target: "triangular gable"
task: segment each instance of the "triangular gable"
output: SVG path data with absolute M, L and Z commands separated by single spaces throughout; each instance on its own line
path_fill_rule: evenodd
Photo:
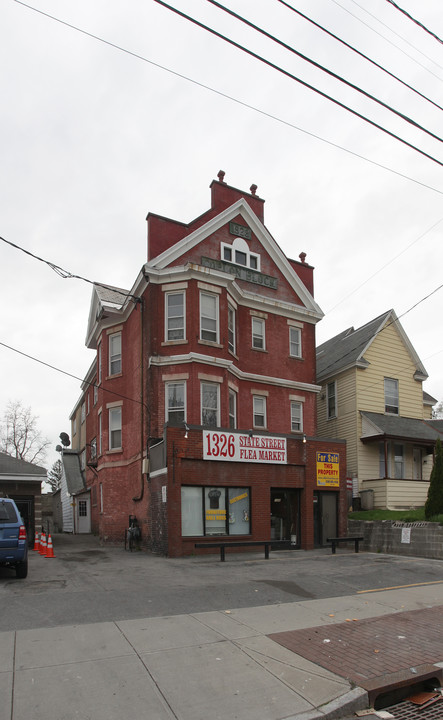
M 317 319 L 323 318 L 323 313 L 311 294 L 291 266 L 286 257 L 273 238 L 243 197 L 239 200 L 190 234 L 182 239 L 146 264 L 146 269 L 164 269 L 225 225 L 240 215 L 252 230 L 256 237 L 282 274 L 292 289 L 298 296 L 307 310 Z
M 94 331 L 103 312 L 106 311 L 107 316 L 110 320 L 110 325 L 120 318 L 122 309 L 125 303 L 128 299 L 129 292 L 120 288 L 108 287 L 104 287 L 94 284 L 92 292 L 86 338 L 85 343 L 87 347 L 95 347 L 93 340 Z

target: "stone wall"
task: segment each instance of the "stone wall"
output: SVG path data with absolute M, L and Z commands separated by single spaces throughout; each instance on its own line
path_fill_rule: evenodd
M 379 521 L 362 521 L 348 519 L 348 535 L 365 537 L 361 547 L 362 551 L 376 552 L 436 559 L 443 559 L 443 527 L 437 523 L 425 522 L 416 522 L 408 523 L 389 520 Z

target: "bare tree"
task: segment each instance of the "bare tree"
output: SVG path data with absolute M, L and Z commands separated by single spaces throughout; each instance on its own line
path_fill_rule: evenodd
M 441 401 L 435 405 L 432 410 L 432 419 L 443 419 L 443 401 Z
M 61 482 L 63 470 L 62 467 L 62 462 L 59 458 L 58 460 L 56 460 L 47 474 L 47 482 L 50 486 L 53 493 L 61 487 Z
M 37 416 L 33 415 L 32 411 L 30 407 L 24 407 L 21 401 L 10 401 L 7 405 L 4 413 L 3 420 L 0 424 L 0 450 L 18 459 L 37 464 L 44 462 L 46 455 L 46 451 L 50 444 L 48 439 L 43 437 L 37 426 Z

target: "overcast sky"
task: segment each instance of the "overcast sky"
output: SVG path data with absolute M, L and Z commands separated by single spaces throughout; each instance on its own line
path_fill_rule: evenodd
M 296 260 L 302 251 L 315 269 L 315 297 L 326 316 L 317 326 L 318 344 L 348 327 L 358 327 L 393 307 L 429 375 L 423 389 L 443 401 L 442 273 L 443 191 L 442 166 L 298 83 L 150 0 L 30 0 L 33 9 L 13 0 L 2 0 L 0 11 L 0 72 L 1 112 L 0 235 L 8 241 L 89 280 L 130 288 L 146 258 L 146 216 L 149 210 L 187 223 L 210 207 L 209 185 L 222 168 L 227 183 L 247 191 L 254 182 L 265 203 L 265 224 L 285 253 Z M 95 355 L 84 345 L 92 287 L 88 282 L 61 278 L 47 265 L 0 241 L 0 259 L 3 305 L 0 342 L 82 379 Z M 385 0 L 288 0 L 290 4 L 356 48 L 434 102 L 443 105 L 443 45 Z M 224 0 L 226 6 L 438 135 L 443 135 L 442 111 L 307 22 L 276 0 Z M 170 0 L 170 4 L 208 25 L 365 116 L 443 163 L 441 143 L 203 0 Z M 0 415 L 9 400 L 20 400 L 39 417 L 39 427 L 51 442 L 48 466 L 58 457 L 54 450 L 60 431 L 70 432 L 69 415 L 80 394 L 81 383 L 0 345 Z M 398 0 L 398 4 L 443 39 L 442 0 Z

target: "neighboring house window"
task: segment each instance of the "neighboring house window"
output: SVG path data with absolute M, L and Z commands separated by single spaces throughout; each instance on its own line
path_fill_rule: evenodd
M 252 347 L 255 349 L 265 349 L 265 321 L 260 318 L 252 317 Z
M 229 388 L 229 428 L 234 430 L 237 426 L 237 393 L 233 390 Z
M 289 327 L 289 338 L 290 352 L 290 356 L 300 358 L 302 353 L 301 352 L 301 332 L 300 328 L 294 327 Z
M 385 405 L 385 412 L 391 414 L 399 415 L 399 397 L 398 380 L 389 378 L 385 378 L 384 381 Z
M 165 335 L 167 341 L 185 340 L 185 292 L 174 292 L 172 293 L 166 293 L 165 298 L 166 307 L 165 310 L 165 318 L 166 322 Z
M 181 381 L 182 382 L 171 382 L 166 384 L 166 421 L 176 426 L 184 423 L 186 418 L 185 409 L 185 382 Z
M 253 396 L 253 426 L 256 428 L 266 428 L 266 398 L 262 396 Z
M 100 342 L 97 348 L 97 355 L 98 355 L 97 359 L 98 377 L 98 385 L 100 385 L 102 381 L 102 347 Z
M 337 418 L 337 401 L 336 382 L 334 381 L 327 384 L 327 419 Z
M 219 409 L 219 385 L 214 383 L 201 382 L 201 423 L 204 427 L 208 427 L 212 428 L 220 426 Z
M 228 348 L 231 352 L 235 354 L 236 350 L 236 313 L 234 308 L 230 305 L 228 305 Z
M 122 445 L 122 408 L 120 407 L 109 408 L 109 449 L 112 450 L 117 449 L 121 449 Z
M 250 534 L 250 491 L 248 487 L 233 488 L 206 486 L 208 487 L 181 486 L 181 514 L 182 536 L 188 537 L 193 536 L 199 536 L 246 535 Z
M 200 295 L 200 336 L 202 340 L 218 343 L 218 296 L 201 292 Z
M 73 436 L 76 435 L 77 431 L 77 419 L 78 418 L 74 417 L 72 423 L 72 430 Z
M 84 401 L 81 406 L 81 423 L 82 425 L 85 421 L 86 417 L 86 407 Z
M 100 456 L 102 453 L 102 414 L 101 411 L 98 415 L 98 452 Z
M 403 445 L 399 444 L 394 444 L 394 451 L 395 473 L 395 479 L 404 479 L 404 450 Z
M 291 432 L 302 432 L 303 426 L 302 403 L 293 401 L 291 401 Z
M 117 333 L 109 336 L 109 375 L 113 375 L 120 374 L 122 370 L 122 354 L 121 337 L 121 333 Z

